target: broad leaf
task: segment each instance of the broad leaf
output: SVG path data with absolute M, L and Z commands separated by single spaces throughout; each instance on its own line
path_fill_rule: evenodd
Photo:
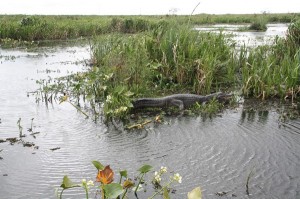
M 163 199 L 170 199 L 169 192 L 167 188 L 165 186 L 163 189 Z
M 105 168 L 99 161 L 92 161 L 92 164 L 99 170 L 97 171 L 102 170 Z
M 64 188 L 62 189 L 67 189 L 76 187 L 80 187 L 80 185 L 74 183 L 67 177 L 69 176 L 64 176 L 63 179 L 63 181 L 60 187 Z
M 146 173 L 150 171 L 150 169 L 151 171 L 153 167 L 149 165 L 143 165 L 142 167 L 137 170 L 141 173 Z
M 112 169 L 111 169 L 109 165 L 107 165 L 103 170 L 99 170 L 97 175 L 96 180 L 97 182 L 101 182 L 103 184 L 109 184 L 113 182 L 114 178 L 114 173 Z
M 127 170 L 122 170 L 124 171 L 120 171 L 121 178 L 122 177 L 128 178 L 127 177 Z
M 194 188 L 191 192 L 188 192 L 188 199 L 201 199 L 202 197 L 202 193 L 200 187 L 198 187 Z
M 124 191 L 124 190 L 120 184 L 116 183 L 113 183 L 109 184 L 104 185 L 104 188 L 103 186 L 105 195 L 107 198 L 115 198 L 122 194 Z
M 133 104 L 130 102 L 126 104 L 128 108 L 133 108 Z

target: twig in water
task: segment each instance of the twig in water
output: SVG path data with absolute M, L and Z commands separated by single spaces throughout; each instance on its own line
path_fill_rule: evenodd
M 22 134 L 22 132 L 23 128 L 20 123 L 21 122 L 21 118 L 20 117 L 18 121 L 17 122 L 17 123 L 19 130 L 19 136 L 20 138 L 25 136 Z
M 253 175 L 253 171 L 252 169 L 247 178 L 246 185 L 246 193 L 249 197 L 250 194 L 249 189 L 249 183 L 250 179 Z

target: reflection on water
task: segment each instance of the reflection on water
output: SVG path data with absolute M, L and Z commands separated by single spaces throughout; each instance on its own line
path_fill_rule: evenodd
M 216 192 L 226 192 L 225 198 L 300 198 L 300 121 L 296 120 L 279 126 L 278 113 L 273 109 L 256 111 L 243 109 L 243 105 L 235 110 L 226 110 L 221 117 L 208 118 L 196 117 L 167 117 L 164 124 L 156 126 L 150 124 L 146 129 L 120 132 L 112 127 L 108 127 L 101 122 L 95 123 L 74 110 L 72 106 L 66 103 L 54 104 L 48 108 L 43 104 L 36 104 L 34 97 L 27 97 L 27 92 L 34 90 L 38 87 L 34 80 L 44 78 L 61 76 L 85 69 L 80 61 L 89 58 L 89 50 L 87 46 L 44 48 L 36 52 L 29 52 L 21 50 L 1 50 L 0 61 L 0 119 L 0 139 L 19 136 L 17 121 L 21 117 L 23 133 L 27 135 L 24 140 L 32 142 L 40 148 L 26 147 L 17 143 L 11 146 L 8 142 L 0 143 L 0 176 L 0 188 L 1 198 L 55 198 L 54 191 L 60 184 L 64 175 L 68 175 L 75 182 L 79 183 L 82 178 L 94 180 L 96 176 L 96 171 L 90 161 L 98 160 L 105 164 L 109 164 L 116 172 L 121 169 L 126 169 L 132 178 L 139 167 L 144 164 L 153 165 L 156 170 L 163 166 L 167 166 L 169 170 L 180 173 L 183 177 L 183 183 L 175 186 L 177 192 L 171 198 L 186 199 L 186 193 L 197 186 L 201 186 L 205 198 L 219 198 Z M 66 191 L 66 197 L 71 198 L 84 198 L 84 192 L 80 189 Z M 250 172 L 254 173 L 249 182 L 250 197 L 246 195 L 245 183 Z M 31 118 L 33 118 L 33 132 L 41 132 L 33 138 L 27 130 L 31 125 Z M 150 191 L 140 193 L 141 198 L 145 198 L 150 195 Z M 95 197 L 93 189 L 90 197 Z M 147 189 L 151 189 L 152 185 L 148 184 Z M 53 147 L 60 149 L 52 151 Z

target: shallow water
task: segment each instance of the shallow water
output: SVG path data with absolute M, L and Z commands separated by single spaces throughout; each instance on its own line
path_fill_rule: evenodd
M 244 25 L 243 25 L 221 24 L 215 24 L 217 25 L 205 26 L 201 26 L 194 28 L 197 30 L 202 31 L 206 31 L 219 33 L 220 31 L 225 34 L 233 36 L 232 37 L 232 38 L 236 43 L 237 47 L 241 46 L 245 44 L 246 46 L 251 47 L 259 45 L 269 45 L 273 43 L 276 36 L 281 37 L 285 37 L 288 28 L 288 24 L 267 24 L 267 30 L 263 32 L 258 32 L 254 31 L 248 32 L 243 32 L 236 31 L 240 28 L 244 28 L 246 26 Z
M 36 104 L 34 96 L 27 97 L 27 92 L 35 90 L 38 86 L 35 81 L 49 76 L 56 77 L 70 74 L 73 72 L 85 70 L 82 60 L 89 58 L 89 47 L 83 46 L 62 46 L 47 48 L 40 48 L 35 51 L 31 51 L 16 49 L 8 50 L 0 49 L 0 119 L 0 139 L 19 136 L 17 121 L 21 118 L 21 125 L 26 136 L 23 140 L 33 142 L 40 148 L 26 147 L 19 143 L 11 145 L 7 142 L 0 143 L 0 177 L 0 198 L 55 198 L 54 190 L 61 184 L 64 175 L 68 175 L 74 182 L 79 183 L 82 178 L 94 180 L 96 176 L 96 170 L 90 162 L 97 159 L 104 164 L 110 164 L 115 171 L 127 169 L 131 177 L 137 174 L 136 170 L 144 164 L 151 164 L 156 171 L 162 166 L 167 166 L 169 170 L 180 173 L 183 177 L 182 184 L 175 184 L 176 194 L 172 194 L 172 198 L 185 199 L 187 192 L 198 186 L 202 187 L 204 198 L 300 198 L 300 120 L 294 120 L 283 124 L 278 121 L 279 115 L 274 108 L 259 111 L 247 111 L 242 105 L 234 110 L 226 110 L 219 116 L 209 119 L 198 117 L 166 117 L 164 124 L 156 125 L 150 124 L 144 130 L 118 131 L 112 126 L 107 126 L 100 121 L 96 123 L 86 118 L 67 103 L 55 103 L 47 108 L 43 103 Z M 79 189 L 65 191 L 65 198 L 84 198 L 83 190 Z M 31 125 L 31 118 L 33 118 L 33 132 L 41 132 L 33 137 L 27 130 Z M 250 172 L 249 188 L 250 196 L 246 194 L 246 182 Z M 139 193 L 140 198 L 146 198 L 150 195 L 151 191 Z M 215 194 L 219 192 L 226 192 L 226 196 L 220 197 Z M 94 188 L 90 196 L 95 198 Z M 146 189 L 151 190 L 151 185 L 147 184 Z M 148 180 L 154 174 L 150 172 Z M 59 147 L 56 151 L 49 150 Z

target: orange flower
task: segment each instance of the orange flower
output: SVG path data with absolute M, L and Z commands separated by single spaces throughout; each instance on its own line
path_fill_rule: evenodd
M 104 170 L 100 170 L 97 175 L 96 180 L 97 182 L 101 182 L 103 184 L 109 184 L 113 181 L 114 173 L 112 169 L 111 170 L 109 165 L 105 167 Z

